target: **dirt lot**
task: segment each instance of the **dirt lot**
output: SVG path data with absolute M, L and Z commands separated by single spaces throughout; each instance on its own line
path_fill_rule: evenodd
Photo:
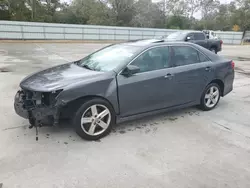
M 194 107 L 123 124 L 115 127 L 111 134 L 99 142 L 88 142 L 80 139 L 69 126 L 46 128 L 39 129 L 39 141 L 35 142 L 35 129 L 29 130 L 27 121 L 17 116 L 13 109 L 13 99 L 18 87 L 20 80 L 30 73 L 52 65 L 59 64 L 78 59 L 103 46 L 105 44 L 42 44 L 0 43 L 0 102 L 0 184 L 3 183 L 3 188 L 82 188 L 86 187 L 93 188 L 128 188 L 132 187 L 155 188 L 165 187 L 182 188 L 211 188 L 215 187 L 250 188 L 250 182 L 250 46 L 225 46 L 221 55 L 234 59 L 236 64 L 236 77 L 233 91 L 227 97 L 223 98 L 217 108 L 209 112 L 202 112 Z

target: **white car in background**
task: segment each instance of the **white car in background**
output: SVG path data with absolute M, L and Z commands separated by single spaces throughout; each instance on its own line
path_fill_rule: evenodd
M 215 33 L 214 31 L 210 30 L 203 30 L 203 31 L 208 39 L 218 39 L 218 37 Z

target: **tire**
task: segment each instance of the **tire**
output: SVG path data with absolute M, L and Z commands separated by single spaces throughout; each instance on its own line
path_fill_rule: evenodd
M 218 84 L 214 83 L 210 83 L 205 89 L 201 97 L 200 102 L 200 108 L 204 111 L 209 111 L 215 108 L 219 102 L 220 100 L 221 93 L 221 89 Z
M 102 99 L 96 98 L 87 101 L 80 107 L 76 113 L 76 114 L 73 121 L 76 133 L 82 138 L 86 140 L 98 140 L 103 137 L 107 135 L 111 132 L 112 127 L 115 123 L 115 118 L 116 116 L 112 106 L 106 101 Z
M 211 47 L 210 50 L 211 51 L 215 53 L 216 55 L 218 51 L 217 52 L 217 48 L 213 47 Z

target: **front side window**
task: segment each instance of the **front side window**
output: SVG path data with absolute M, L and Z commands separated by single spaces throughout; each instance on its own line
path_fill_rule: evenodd
M 194 35 L 192 34 L 188 34 L 187 37 L 191 38 L 188 40 L 194 40 Z
M 172 60 L 176 67 L 177 66 L 182 66 L 192 64 L 198 63 L 200 62 L 199 57 L 198 51 L 191 47 L 187 46 L 173 46 L 172 49 Z
M 156 70 L 167 68 L 171 67 L 170 66 L 169 57 L 169 47 L 159 47 L 151 49 L 150 49 L 145 52 L 132 62 L 131 65 L 134 65 L 139 67 L 140 68 L 140 72 L 146 72 Z
M 104 72 L 113 70 L 120 65 L 126 62 L 127 62 L 131 61 L 134 55 L 136 55 L 140 47 L 136 46 L 119 44 L 117 44 L 102 49 L 84 58 L 78 62 L 77 61 L 77 65 L 93 70 L 98 71 L 102 71 Z

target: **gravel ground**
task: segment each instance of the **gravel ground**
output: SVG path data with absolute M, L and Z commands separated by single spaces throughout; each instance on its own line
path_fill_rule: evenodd
M 41 128 L 39 132 L 39 141 L 35 142 L 35 130 L 28 129 L 28 122 L 15 114 L 13 107 L 13 99 L 18 87 L 20 80 L 30 73 L 55 65 L 78 59 L 108 44 L 84 44 L 76 43 L 72 44 L 54 43 L 0 43 L 0 118 L 1 122 L 0 129 L 0 186 L 3 182 L 3 188 L 82 188 L 87 187 L 96 188 L 126 188 L 130 187 L 157 188 L 165 187 L 182 188 L 211 188 L 215 187 L 250 188 L 250 77 L 250 46 L 223 46 L 223 51 L 219 54 L 234 59 L 236 66 L 236 76 L 233 92 L 221 100 L 217 108 L 209 112 L 203 112 L 193 107 L 139 120 L 126 123 L 116 126 L 110 135 L 104 138 L 99 142 L 88 142 L 79 138 L 70 126 Z

